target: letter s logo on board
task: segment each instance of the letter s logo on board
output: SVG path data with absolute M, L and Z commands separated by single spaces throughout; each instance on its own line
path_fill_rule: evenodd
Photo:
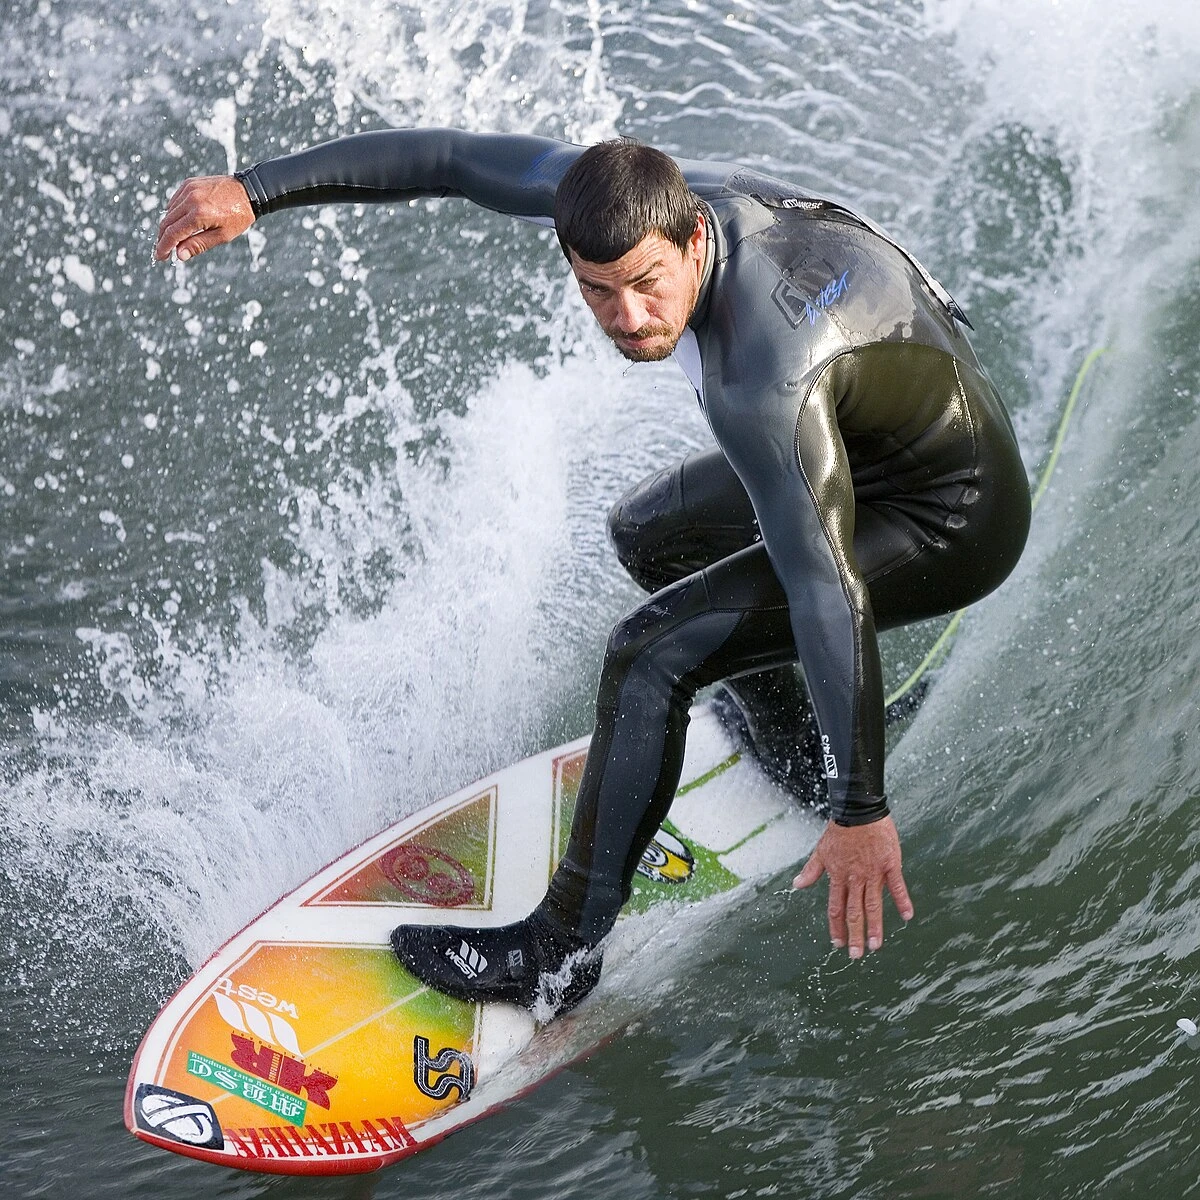
M 466 1100 L 472 1091 L 474 1080 L 474 1069 L 472 1061 L 466 1053 L 450 1048 L 443 1049 L 435 1056 L 431 1057 L 429 1053 L 429 1041 L 418 1034 L 414 1039 L 414 1081 L 419 1091 L 431 1098 L 438 1100 L 445 1099 L 457 1090 L 459 1100 Z M 435 1072 L 441 1077 L 434 1082 L 432 1077 Z M 456 1066 L 458 1071 L 450 1074 L 451 1068 Z

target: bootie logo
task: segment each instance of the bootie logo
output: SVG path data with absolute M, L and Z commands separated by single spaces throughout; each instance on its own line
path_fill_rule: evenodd
M 444 1100 L 457 1091 L 459 1100 L 467 1100 L 474 1084 L 474 1069 L 472 1061 L 466 1053 L 450 1048 L 443 1049 L 434 1057 L 429 1054 L 430 1044 L 426 1038 L 418 1035 L 414 1039 L 414 1082 L 421 1093 L 435 1100 Z
M 488 959 L 478 950 L 463 939 L 457 952 L 452 948 L 448 948 L 445 952 L 446 957 L 450 959 L 464 976 L 471 981 L 488 967 Z

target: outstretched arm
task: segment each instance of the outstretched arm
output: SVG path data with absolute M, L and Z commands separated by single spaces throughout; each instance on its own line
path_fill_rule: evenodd
M 486 208 L 521 217 L 550 218 L 558 181 L 583 148 L 566 143 L 528 135 L 477 134 L 454 130 L 386 130 L 348 136 L 290 155 L 258 163 L 233 177 L 211 177 L 189 180 L 174 194 L 162 223 L 154 255 L 163 261 L 175 250 L 185 259 L 240 235 L 257 217 L 283 208 L 339 202 L 399 202 L 422 197 L 462 196 Z

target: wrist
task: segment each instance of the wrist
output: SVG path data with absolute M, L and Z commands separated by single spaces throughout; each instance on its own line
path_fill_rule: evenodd
M 863 795 L 858 797 L 848 798 L 831 816 L 833 823 L 841 827 L 851 828 L 875 823 L 889 816 L 890 812 L 886 796 Z
M 269 196 L 258 177 L 256 168 L 253 166 L 234 173 L 233 177 L 241 184 L 245 191 L 253 214 L 256 219 L 269 211 Z

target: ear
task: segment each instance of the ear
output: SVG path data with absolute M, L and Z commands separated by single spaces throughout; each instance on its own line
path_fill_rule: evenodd
M 695 228 L 689 239 L 688 250 L 692 256 L 703 257 L 707 234 L 707 223 L 703 212 L 698 212 L 697 215 Z

